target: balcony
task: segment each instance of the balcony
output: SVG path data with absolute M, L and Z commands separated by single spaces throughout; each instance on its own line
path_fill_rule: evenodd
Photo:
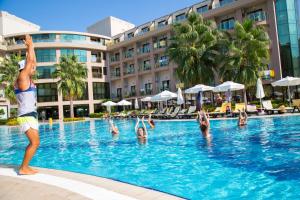
M 256 22 L 262 22 L 267 20 L 267 17 L 266 12 L 262 11 L 256 11 L 258 12 L 253 12 L 248 14 L 248 18 Z
M 112 73 L 111 71 L 111 77 L 112 79 L 116 79 L 120 78 L 120 72 L 113 71 Z
M 216 4 L 214 4 L 213 9 L 219 8 L 227 5 L 235 2 L 237 0 L 221 0 L 223 1 L 220 0 L 220 2 Z
M 124 58 L 133 58 L 134 55 L 134 51 L 128 51 L 124 52 Z
M 124 68 L 124 74 L 123 72 L 124 76 L 126 75 L 135 74 L 135 68 L 133 67 L 128 67 L 128 66 Z
M 163 49 L 167 47 L 167 40 L 162 40 L 158 42 L 156 42 L 153 44 L 154 50 L 161 49 Z
M 91 55 L 91 62 L 94 63 L 101 63 L 102 61 L 101 57 L 95 55 Z
M 155 63 L 155 68 L 160 68 L 167 67 L 169 64 L 169 60 L 167 59 L 163 59 L 165 60 L 159 60 L 159 61 Z
M 110 57 L 110 59 L 111 62 L 116 62 L 120 61 L 120 57 L 118 56 L 114 56 Z
M 140 72 L 147 71 L 151 70 L 151 65 L 149 64 L 146 64 L 139 66 L 139 70 Z
M 151 48 L 149 47 L 141 47 L 143 48 L 138 48 L 138 54 L 140 55 L 141 54 L 145 54 L 151 52 Z

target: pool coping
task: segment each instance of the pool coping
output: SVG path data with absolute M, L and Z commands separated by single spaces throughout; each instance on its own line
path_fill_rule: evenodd
M 77 183 L 77 186 L 83 184 L 83 186 L 91 187 L 95 193 L 101 193 L 106 195 L 110 195 L 113 197 L 110 199 L 120 199 L 134 200 L 136 199 L 151 200 L 155 199 L 160 200 L 179 200 L 183 198 L 155 190 L 137 186 L 122 182 L 106 178 L 84 174 L 67 171 L 51 169 L 35 167 L 41 172 L 36 175 L 24 176 L 17 175 L 16 171 L 18 167 L 14 165 L 6 165 L 0 164 L 0 177 L 3 176 L 8 177 L 12 181 L 15 179 L 20 179 L 26 180 L 28 185 L 28 180 L 36 182 L 40 184 L 45 184 L 45 187 L 57 187 L 67 191 L 75 193 L 78 195 L 87 199 L 98 199 L 88 195 L 87 196 L 86 192 L 81 192 L 80 188 L 75 190 L 75 188 L 68 188 L 60 186 L 59 182 L 68 182 L 65 184 L 70 186 L 72 182 Z M 52 179 L 59 179 L 59 181 L 48 182 Z M 95 187 L 99 189 L 95 192 Z M 9 175 L 7 170 L 10 170 Z M 42 179 L 38 182 L 37 179 Z M 13 189 L 11 192 L 15 192 Z M 46 182 L 46 177 L 48 177 Z

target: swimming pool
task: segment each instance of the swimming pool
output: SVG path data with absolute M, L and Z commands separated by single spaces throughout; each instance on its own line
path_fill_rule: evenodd
M 149 136 L 147 144 L 142 145 L 137 142 L 134 131 L 135 120 L 114 120 L 121 132 L 119 139 L 113 139 L 108 130 L 108 122 L 103 120 L 94 120 L 83 122 L 47 125 L 40 125 L 41 145 L 31 164 L 35 166 L 71 171 L 109 178 L 169 193 L 190 199 L 210 199 L 233 198 L 262 199 L 300 199 L 300 116 L 249 119 L 248 126 L 244 128 L 238 128 L 236 120 L 217 120 L 211 122 L 213 139 L 210 143 L 206 142 L 199 133 L 198 124 L 194 121 L 156 121 L 156 129 L 148 131 Z M 0 164 L 21 164 L 24 149 L 27 144 L 27 138 L 16 128 L 0 127 Z

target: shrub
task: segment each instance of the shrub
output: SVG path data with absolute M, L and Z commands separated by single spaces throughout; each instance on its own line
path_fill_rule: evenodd
M 12 118 L 8 119 L 1 119 L 0 121 L 0 125 L 3 125 L 14 126 L 18 125 L 17 118 Z
M 91 118 L 102 118 L 103 117 L 103 113 L 92 113 L 88 116 Z
M 83 121 L 86 119 L 84 118 L 64 118 L 63 121 L 66 122 L 79 121 Z
M 0 125 L 6 125 L 7 121 L 9 120 L 5 119 L 0 119 Z

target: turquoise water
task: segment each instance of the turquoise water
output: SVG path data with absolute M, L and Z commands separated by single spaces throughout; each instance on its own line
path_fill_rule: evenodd
M 209 143 L 202 138 L 199 131 L 196 121 L 157 121 L 155 130 L 149 130 L 149 136 L 147 144 L 139 144 L 135 137 L 134 128 L 135 122 L 131 120 L 114 120 L 121 132 L 119 138 L 114 140 L 108 130 L 108 122 L 101 120 L 95 120 L 84 122 L 60 124 L 54 124 L 51 128 L 47 125 L 40 125 L 41 145 L 36 155 L 32 161 L 32 165 L 41 167 L 65 170 L 105 177 L 173 194 L 189 199 L 245 199 L 300 199 L 300 116 L 250 119 L 247 127 L 238 129 L 236 120 L 211 121 L 213 140 Z M 23 151 L 27 144 L 27 140 L 24 134 L 20 133 L 18 128 L 0 127 L 0 164 L 20 164 L 23 157 Z

